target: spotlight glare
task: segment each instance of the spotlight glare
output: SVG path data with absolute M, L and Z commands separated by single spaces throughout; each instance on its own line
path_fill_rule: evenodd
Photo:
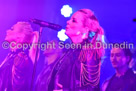
M 65 29 L 63 29 L 59 31 L 57 35 L 57 37 L 60 39 L 58 40 L 65 41 L 67 38 L 68 40 L 68 37 L 65 33 Z
M 63 7 L 61 9 L 61 14 L 65 17 L 70 17 L 70 16 L 72 13 L 72 8 L 68 5 L 63 5 Z

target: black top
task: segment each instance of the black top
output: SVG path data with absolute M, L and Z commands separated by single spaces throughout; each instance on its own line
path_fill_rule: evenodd
M 14 52 L 9 53 L 9 54 L 5 59 L 3 62 L 3 64 L 1 64 L 0 69 L 0 91 L 29 91 L 30 85 L 32 74 L 32 69 L 33 65 L 31 59 L 29 57 L 27 52 L 26 51 L 16 50 L 18 51 Z
M 116 75 L 113 75 L 111 79 L 109 81 L 108 85 L 106 89 L 106 91 L 136 91 L 136 76 L 130 68 L 125 74 L 126 75 L 124 75 L 120 77 L 116 77 Z

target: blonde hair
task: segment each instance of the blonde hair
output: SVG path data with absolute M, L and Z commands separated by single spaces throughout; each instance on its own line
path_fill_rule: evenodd
M 91 10 L 87 9 L 82 9 L 78 10 L 78 11 L 83 13 L 84 17 L 83 25 L 86 27 L 88 27 L 91 32 L 93 30 L 99 33 L 100 34 L 104 34 L 104 32 L 101 26 L 100 26 L 98 21 L 94 14 Z
M 19 41 L 27 43 L 31 43 L 34 35 L 33 32 L 33 30 L 31 26 L 28 22 L 17 22 L 13 27 L 13 28 L 17 27 L 18 28 L 17 32 L 21 34 L 18 35 L 19 39 L 17 40 Z M 21 39 L 22 40 L 20 40 L 20 39 Z
M 84 17 L 83 24 L 84 27 L 88 27 L 89 28 L 89 32 L 95 32 L 95 35 L 91 41 L 91 42 L 94 46 L 95 47 L 96 46 L 96 42 L 99 42 L 103 43 L 104 41 L 103 42 L 104 30 L 103 29 L 99 24 L 98 20 L 95 16 L 93 12 L 89 9 L 81 9 L 77 11 L 82 13 Z M 100 59 L 103 55 L 104 56 L 105 51 L 103 50 L 105 49 L 101 48 L 96 50 L 98 54 L 98 55 Z

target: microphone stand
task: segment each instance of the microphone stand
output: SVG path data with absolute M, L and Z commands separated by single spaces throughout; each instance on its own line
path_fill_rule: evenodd
M 43 29 L 44 28 L 40 26 L 39 34 L 38 39 L 38 44 L 36 48 L 36 54 L 34 63 L 32 76 L 31 83 L 30 91 L 33 91 L 33 89 L 34 83 L 33 85 L 34 82 L 36 70 L 38 58 L 38 54 L 39 50 L 38 45 L 40 44 L 42 31 Z

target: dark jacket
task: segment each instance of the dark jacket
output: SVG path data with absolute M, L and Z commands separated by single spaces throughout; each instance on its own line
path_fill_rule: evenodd
M 117 78 L 115 74 L 109 79 L 104 82 L 102 86 L 102 91 L 136 91 L 136 76 L 133 72 L 132 69 L 127 69 L 129 70 L 125 73 L 126 74 L 122 76 L 118 78 L 118 76 Z
M 0 68 L 0 91 L 30 91 L 30 85 L 32 74 L 32 69 L 33 65 L 32 62 L 28 56 L 24 51 L 19 51 L 10 53 L 9 54 L 5 59 L 1 65 Z

